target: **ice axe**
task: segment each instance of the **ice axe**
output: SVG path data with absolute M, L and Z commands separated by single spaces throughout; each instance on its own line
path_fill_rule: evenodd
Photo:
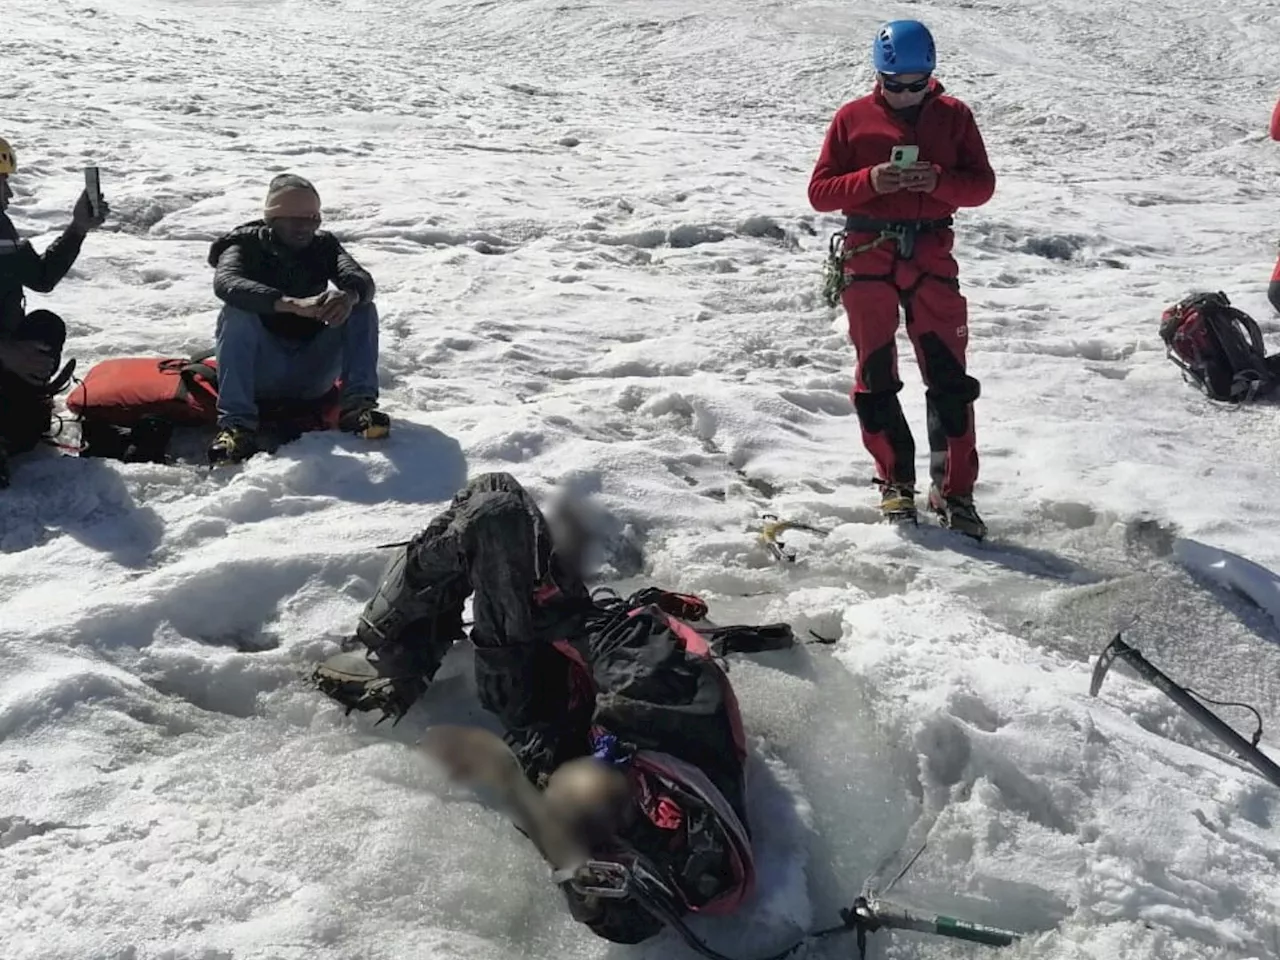
M 815 526 L 796 521 L 781 519 L 775 514 L 767 513 L 760 516 L 764 523 L 759 535 L 760 542 L 765 545 L 777 560 L 793 564 L 797 558 L 796 550 L 782 542 L 780 535 L 789 530 L 800 530 L 824 537 L 830 532 Z
M 1091 696 L 1097 697 L 1111 664 L 1118 658 L 1130 664 L 1139 675 L 1164 693 L 1193 718 L 1231 748 L 1234 752 L 1253 766 L 1260 774 L 1274 785 L 1280 788 L 1280 767 L 1257 748 L 1262 732 L 1261 718 L 1251 742 L 1244 738 L 1196 699 L 1200 694 L 1176 683 L 1152 664 L 1137 650 L 1123 640 L 1118 632 L 1101 653 L 1093 671 L 1090 689 Z M 1257 711 L 1247 704 L 1215 701 L 1201 697 L 1208 702 L 1223 706 L 1237 706 L 1252 710 L 1257 717 Z

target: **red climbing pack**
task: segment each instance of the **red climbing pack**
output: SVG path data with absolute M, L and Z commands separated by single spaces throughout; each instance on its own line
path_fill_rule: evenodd
M 644 744 L 626 759 L 613 759 L 626 765 L 640 809 L 659 831 L 705 830 L 724 851 L 726 862 L 687 889 L 678 883 L 674 891 L 692 913 L 721 914 L 732 912 L 751 894 L 756 878 L 749 831 L 730 799 L 715 786 L 709 770 L 745 770 L 747 745 L 739 704 L 720 659 L 728 652 L 787 649 L 797 642 L 787 624 L 721 627 L 706 622 L 707 604 L 699 597 L 649 587 L 625 599 L 595 600 L 598 606 L 617 615 L 590 640 L 591 664 L 575 642 L 565 638 L 552 643 L 569 663 L 570 712 L 585 709 L 592 714 L 592 752 L 606 755 L 637 732 Z M 609 696 L 599 699 L 598 677 L 610 686 Z M 678 758 L 663 744 L 677 744 Z
M 67 409 L 78 418 L 81 430 L 81 455 L 127 461 L 165 462 L 174 428 L 212 426 L 217 422 L 217 365 L 211 351 L 191 358 L 153 357 L 106 359 L 93 366 L 67 398 Z M 317 401 L 265 401 L 259 405 L 260 418 L 285 436 L 336 427 L 339 411 L 339 385 Z
M 102 361 L 95 365 L 69 395 L 66 404 L 70 411 L 83 419 L 131 428 L 148 417 L 162 418 L 174 424 L 200 425 L 216 423 L 217 383 L 216 361 L 205 356 L 192 359 L 174 358 L 115 358 Z
M 1238 403 L 1268 394 L 1280 386 L 1280 354 L 1268 358 L 1259 325 L 1247 314 L 1232 306 L 1225 293 L 1194 293 L 1166 309 L 1161 318 L 1160 333 L 1170 359 L 1182 370 L 1187 379 L 1201 389 L 1210 399 Z

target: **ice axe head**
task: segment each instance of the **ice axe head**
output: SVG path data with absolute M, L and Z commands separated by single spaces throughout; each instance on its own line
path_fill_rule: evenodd
M 1109 669 L 1115 658 L 1131 649 L 1123 640 L 1120 633 L 1117 633 L 1101 653 L 1093 670 L 1090 691 L 1090 696 L 1097 697 Z

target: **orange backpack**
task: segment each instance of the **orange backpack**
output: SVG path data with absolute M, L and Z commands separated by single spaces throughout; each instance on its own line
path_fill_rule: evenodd
M 165 462 L 174 428 L 212 426 L 217 422 L 217 367 L 212 351 L 189 358 L 112 358 L 97 363 L 69 395 L 65 405 L 79 420 L 81 431 L 81 456 L 102 457 L 130 462 Z M 278 428 L 282 437 L 318 430 L 335 429 L 339 413 L 339 384 L 319 400 L 266 402 L 259 407 L 262 419 Z

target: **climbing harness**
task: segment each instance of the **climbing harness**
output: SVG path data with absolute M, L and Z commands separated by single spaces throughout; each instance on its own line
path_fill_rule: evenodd
M 835 307 L 840 304 L 842 291 L 849 286 L 850 281 L 845 271 L 845 262 L 853 257 L 877 248 L 887 241 L 899 239 L 899 233 L 886 231 L 882 232 L 873 240 L 850 247 L 844 247 L 847 236 L 846 231 L 838 231 L 830 236 L 828 255 L 824 264 L 823 299 L 828 307 Z
M 844 271 L 846 262 L 852 258 L 875 249 L 890 241 L 896 243 L 896 259 L 907 260 L 914 256 L 916 240 L 919 234 L 952 228 L 953 218 L 924 221 L 891 221 L 849 216 L 843 229 L 830 236 L 828 254 L 824 264 L 823 298 L 828 307 L 839 306 L 842 292 L 855 279 Z M 875 233 L 873 239 L 851 246 L 846 246 L 849 235 Z

